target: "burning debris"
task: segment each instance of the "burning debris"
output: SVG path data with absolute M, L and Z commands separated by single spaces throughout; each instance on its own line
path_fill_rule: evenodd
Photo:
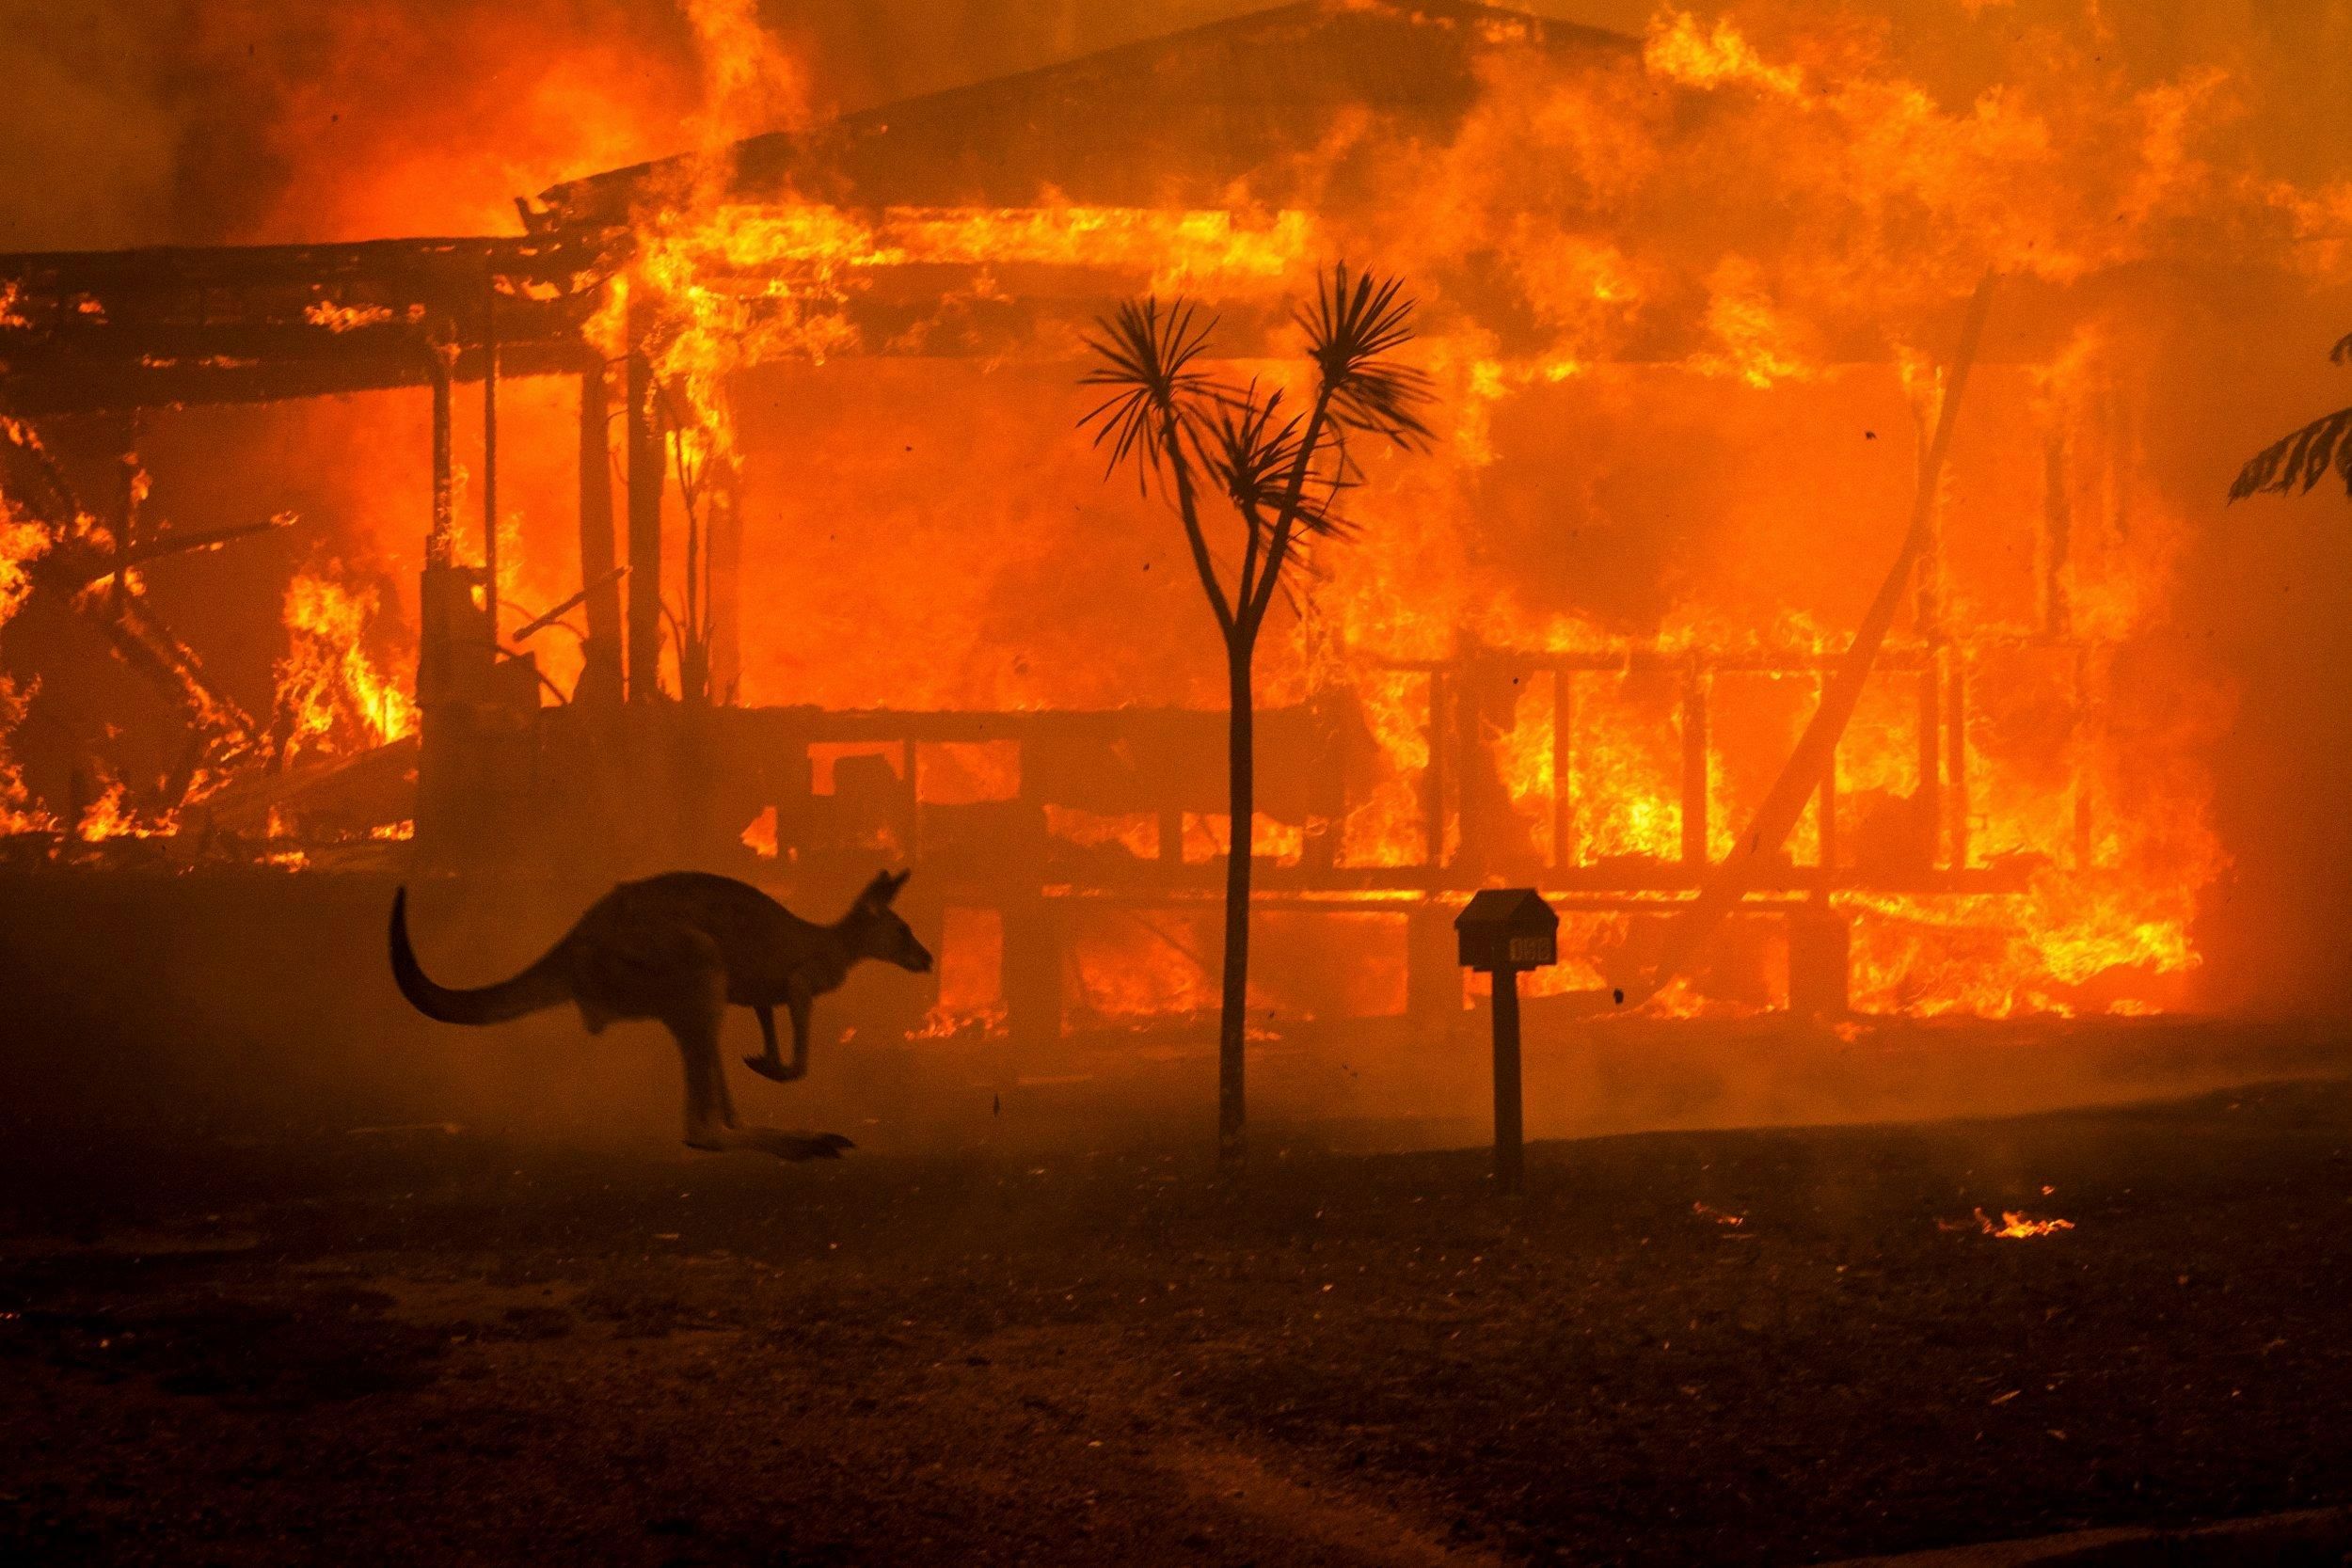
M 2003 1210 L 1998 1226 L 1986 1214 L 1980 1206 L 1971 1211 L 1978 1233 L 2006 1239 L 2036 1239 L 2076 1228 L 2072 1221 L 2060 1218 L 2039 1218 L 2022 1211 Z M 1939 1221 L 1937 1228 L 1947 1231 L 1967 1230 L 1967 1224 Z

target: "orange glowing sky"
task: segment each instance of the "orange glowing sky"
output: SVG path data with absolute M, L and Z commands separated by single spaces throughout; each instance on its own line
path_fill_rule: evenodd
M 675 0 L 393 0 L 324 7 L 300 0 L 91 0 L 69 6 L 12 0 L 0 40 L 10 89 L 0 111 L 0 250 L 356 237 L 390 231 L 511 230 L 510 198 L 555 181 L 678 150 L 701 98 L 686 9 Z M 1883 0 L 1836 6 L 1778 0 L 1733 7 L 1750 32 L 1766 42 L 1793 26 L 1882 34 L 1916 74 L 1957 103 L 1976 94 L 2017 35 L 2094 15 L 2121 55 L 2152 80 L 2203 64 L 2231 73 L 2259 131 L 2269 167 L 2301 181 L 2335 172 L 2352 141 L 2352 7 L 2346 0 L 2175 0 L 2096 7 L 2091 0 Z M 805 74 L 811 111 L 850 110 L 1035 66 L 1260 8 L 1232 0 L 1142 0 L 1110 7 L 1068 0 L 770 0 L 758 16 Z M 1527 0 L 1527 11 L 1638 34 L 1656 8 L 1646 0 Z

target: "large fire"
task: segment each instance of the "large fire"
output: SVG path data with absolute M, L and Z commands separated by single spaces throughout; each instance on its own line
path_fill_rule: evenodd
M 2232 137 L 2232 83 L 2210 70 L 2150 84 L 2104 60 L 2096 24 L 2025 30 L 1993 86 L 1961 102 L 1923 85 L 1867 29 L 1661 9 L 1636 48 L 1576 55 L 1528 47 L 1513 24 L 1485 23 L 1470 106 L 1441 137 L 1385 129 L 1372 109 L 1341 114 L 1209 201 L 1173 178 L 1161 206 L 1076 200 L 1044 182 L 1023 202 L 854 204 L 789 183 L 747 193 L 733 144 L 749 133 L 806 124 L 809 82 L 738 3 L 683 6 L 705 53 L 703 108 L 671 148 L 677 84 L 581 103 L 592 163 L 533 171 L 571 177 L 633 155 L 686 151 L 633 190 L 625 256 L 586 331 L 608 361 L 644 354 L 661 422 L 672 520 L 663 680 L 671 695 L 839 710 L 1031 712 L 1221 704 L 1207 625 L 1168 518 L 1098 482 L 1072 367 L 1083 318 L 1019 306 L 1133 292 L 1196 297 L 1246 326 L 1245 374 L 1298 376 L 1282 314 L 1331 256 L 1375 257 L 1422 293 L 1420 356 L 1445 394 L 1437 451 L 1358 453 L 1354 538 L 1317 550 L 1260 664 L 1263 703 L 1346 702 L 1376 755 L 1339 816 L 1261 817 L 1251 836 L 1269 863 L 1376 873 L 1439 863 L 1594 897 L 1572 912 L 1550 990 L 1603 989 L 1699 865 L 1730 853 L 1804 723 L 1893 550 L 1949 379 L 1956 302 L 1992 273 L 2000 329 L 1960 409 L 1932 553 L 1836 758 L 1834 783 L 1788 837 L 1780 911 L 1810 885 L 1853 921 L 1852 1005 L 1875 1014 L 2137 1013 L 2187 1003 L 2201 899 L 2226 867 L 2199 751 L 2227 725 L 2228 690 L 2162 640 L 2187 525 L 2153 474 L 2130 391 L 2153 341 L 2137 296 L 2092 281 L 2249 252 L 2312 276 L 2341 264 L 2328 235 L 2352 198 L 2276 179 Z M 386 619 L 416 616 L 328 568 L 289 581 L 275 697 L 278 765 L 382 746 L 418 729 L 408 671 L 386 658 Z M 566 388 L 501 389 L 499 636 L 580 590 Z M 1081 922 L 1068 953 L 1073 1012 L 1111 1022 L 1200 1008 L 1212 988 L 1204 926 L 1181 907 Z M 1052 804 L 1043 830 L 1057 847 L 1182 866 L 1214 861 L 1232 835 L 1216 813 L 1126 814 Z M 346 498 L 336 550 L 408 591 L 421 519 L 373 499 L 393 483 L 366 446 L 329 485 Z M 435 220 L 405 164 L 337 199 L 400 230 Z M 1653 1002 L 1662 1012 L 1786 1006 L 1787 983 L 1716 977 Z M 716 638 L 722 551 L 739 553 L 740 649 L 725 678 L 680 657 Z M 19 604 L 47 537 L 12 510 L 0 534 L 0 620 Z M 924 1025 L 934 1036 L 1000 1025 L 1000 999 L 966 975 Z M 22 832 L 50 819 L 0 754 L 0 825 Z M 338 334 L 396 325 L 383 307 L 322 303 L 311 320 Z M 580 676 L 575 645 L 548 636 L 532 645 L 555 689 Z M 746 855 L 776 858 L 782 824 L 769 805 L 742 832 Z M 32 689 L 0 682 L 0 725 L 19 722 Z M 118 791 L 92 806 L 86 837 L 123 819 Z M 373 418 L 358 404 L 316 416 L 328 431 Z

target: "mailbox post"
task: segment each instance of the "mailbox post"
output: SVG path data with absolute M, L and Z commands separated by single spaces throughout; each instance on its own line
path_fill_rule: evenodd
M 1455 921 L 1460 963 L 1467 968 L 1489 973 L 1492 978 L 1494 1132 L 1494 1171 L 1499 1192 L 1518 1193 L 1523 1182 L 1523 1135 L 1519 1012 L 1517 977 L 1521 970 L 1556 964 L 1558 916 L 1534 889 L 1490 889 L 1476 894 Z

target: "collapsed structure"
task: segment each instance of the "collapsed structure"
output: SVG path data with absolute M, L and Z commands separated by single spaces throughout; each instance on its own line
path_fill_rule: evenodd
M 2136 758 L 2107 735 L 2116 662 L 2160 594 L 2162 531 L 2142 516 L 2129 378 L 2095 323 L 2151 288 L 2142 252 L 2019 272 L 1998 244 L 1851 289 L 1843 316 L 1775 306 L 1808 281 L 1735 256 L 1693 276 L 1645 261 L 1621 211 L 1629 137 L 1664 127 L 1703 161 L 1741 132 L 1722 92 L 1817 112 L 1793 76 L 1718 32 L 1628 39 L 1448 0 L 1284 8 L 726 148 L 569 182 L 523 202 L 520 237 L 0 258 L 0 404 L 13 420 L 6 481 L 26 588 L 72 601 L 181 705 L 192 737 L 183 766 L 120 798 L 132 816 L 293 860 L 389 838 L 428 867 L 707 864 L 807 885 L 869 874 L 877 857 L 920 867 L 946 962 L 928 1028 L 1056 1032 L 1206 1005 L 1205 921 L 1224 847 L 1220 718 L 1168 667 L 1199 605 L 1070 580 L 1103 562 L 1077 546 L 1099 469 L 1017 449 L 985 471 L 908 468 L 952 513 L 983 490 L 1038 483 L 1053 497 L 977 549 L 1049 562 L 958 625 L 911 561 L 946 536 L 890 539 L 847 469 L 969 422 L 1023 433 L 1038 401 L 1063 429 L 1089 323 L 1126 294 L 1182 292 L 1217 310 L 1225 351 L 1281 375 L 1289 295 L 1330 255 L 1366 255 L 1405 272 L 1422 293 L 1425 346 L 1457 416 L 1434 461 L 1363 459 L 1359 540 L 1316 560 L 1261 723 L 1263 906 L 1342 977 L 1263 978 L 1281 1014 L 1460 1010 L 1448 926 L 1468 893 L 1501 879 L 1541 886 L 1570 912 L 1560 985 L 1587 990 L 1630 960 L 1724 854 L 1775 770 L 1892 546 L 1964 297 L 1984 266 L 2010 268 L 1932 555 L 1813 808 L 1702 974 L 1661 1006 L 1988 1012 L 2167 1006 L 2195 958 L 2187 925 L 2218 860 L 2181 742 Z M 343 758 L 290 762 L 295 717 L 250 718 L 205 679 L 201 659 L 137 604 L 136 568 L 169 549 L 233 541 L 141 529 L 142 478 L 94 502 L 43 455 L 42 427 L 185 407 L 393 390 L 432 404 L 410 736 L 379 710 Z M 552 377 L 572 386 L 570 504 L 534 494 L 517 534 L 503 526 L 501 386 Z M 91 805 L 18 787 L 20 840 L 53 854 Z M 920 644 L 922 668 L 795 615 L 819 594 L 859 604 L 878 645 Z M 1091 667 L 1061 684 L 1025 666 L 976 676 L 1008 643 Z M 1451 208 L 1428 190 L 1470 155 L 1505 167 Z M 479 411 L 479 475 L 453 455 Z M 1061 641 L 1020 622 L 1067 616 L 1082 630 Z

